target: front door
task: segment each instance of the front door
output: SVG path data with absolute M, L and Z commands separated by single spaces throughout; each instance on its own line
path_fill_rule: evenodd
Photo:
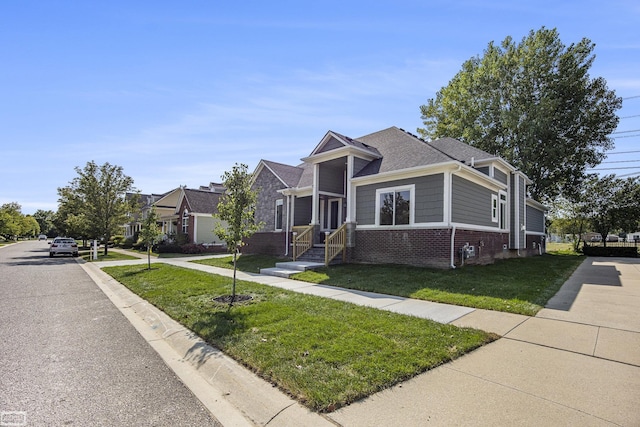
M 321 227 L 322 231 L 330 231 L 335 230 L 343 223 L 342 214 L 342 198 L 333 198 L 329 199 L 325 199 L 321 200 Z

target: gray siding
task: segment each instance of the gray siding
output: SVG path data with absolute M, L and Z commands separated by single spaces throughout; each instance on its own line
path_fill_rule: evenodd
M 486 167 L 481 167 L 477 168 L 478 171 L 488 176 L 489 176 L 490 169 L 487 165 Z
M 336 149 L 344 147 L 344 144 L 334 138 L 332 138 L 317 152 L 320 153 L 327 152 Z
M 544 233 L 544 212 L 541 211 L 531 206 L 527 206 L 526 209 L 527 231 L 537 232 Z
M 356 220 L 359 225 L 375 225 L 375 220 L 376 190 L 383 188 L 402 186 L 415 184 L 415 191 L 414 200 L 411 201 L 414 207 L 415 216 L 414 223 L 443 222 L 443 216 L 444 174 L 436 174 L 409 179 L 399 180 L 360 186 L 356 188 Z
M 526 189 L 524 181 L 519 175 L 512 175 L 511 180 L 511 205 L 510 210 L 511 214 L 510 243 L 512 248 L 520 249 L 524 248 L 526 244 L 525 231 L 521 230 L 521 225 L 524 224 L 525 208 L 525 193 Z M 516 237 L 519 237 L 519 244 L 517 244 Z
M 344 194 L 344 174 L 346 169 L 340 169 L 328 167 L 322 164 L 320 165 L 319 182 L 319 190 L 321 191 L 339 194 Z
M 363 159 L 355 157 L 354 158 L 354 168 L 353 172 L 354 176 L 356 175 L 365 167 L 370 163 L 370 161 Z
M 507 174 L 496 168 L 494 168 L 494 178 L 503 184 L 505 184 L 505 186 L 508 182 L 508 178 Z
M 498 225 L 491 220 L 491 195 L 496 193 L 486 188 L 455 175 L 452 176 L 452 221 L 458 223 L 495 227 Z

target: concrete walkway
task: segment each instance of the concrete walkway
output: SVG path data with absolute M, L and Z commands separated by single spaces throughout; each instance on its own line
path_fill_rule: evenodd
M 230 405 L 237 409 L 237 420 L 255 425 L 341 425 L 345 426 L 414 425 L 640 425 L 640 277 L 640 260 L 588 258 L 547 305 L 536 317 L 531 317 L 448 305 L 306 283 L 269 276 L 238 272 L 238 278 L 301 292 L 355 303 L 497 333 L 503 338 L 456 360 L 335 412 L 323 415 L 312 413 L 201 341 L 153 307 L 135 296 L 97 269 L 107 265 L 131 264 L 132 260 L 85 264 L 86 268 L 107 294 L 117 297 L 116 305 L 137 315 L 154 334 L 151 341 L 162 340 L 172 347 L 179 360 L 190 365 L 196 374 L 206 378 L 212 395 L 226 408 Z M 233 271 L 188 262 L 190 258 L 156 260 L 166 263 L 229 276 Z M 145 258 L 133 263 L 147 263 Z

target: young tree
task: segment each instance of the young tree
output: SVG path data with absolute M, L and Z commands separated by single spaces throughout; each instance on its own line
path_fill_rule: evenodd
M 88 231 L 88 237 L 94 239 L 104 239 L 105 244 L 104 255 L 108 254 L 108 241 L 126 221 L 126 215 L 130 208 L 125 196 L 129 192 L 133 190 L 133 179 L 128 176 L 124 175 L 122 167 L 106 163 L 101 166 L 92 161 L 87 163 L 84 169 L 74 168 L 79 175 L 71 181 L 69 186 L 57 190 L 62 199 L 72 204 L 73 215 L 83 218 Z
M 233 254 L 233 263 L 234 267 L 232 291 L 230 306 L 232 306 L 236 296 L 236 284 L 237 256 L 243 244 L 243 240 L 253 235 L 262 225 L 255 222 L 254 216 L 257 197 L 257 191 L 251 189 L 251 175 L 247 170 L 247 164 L 235 164 L 231 171 L 224 172 L 222 179 L 226 191 L 221 197 L 217 207 L 218 213 L 213 215 L 217 220 L 214 232 L 221 240 L 226 242 L 228 248 Z
M 563 198 L 559 198 L 552 203 L 552 208 L 549 217 L 551 220 L 550 232 L 552 230 L 561 235 L 571 235 L 574 251 L 578 252 L 583 234 L 586 230 L 588 223 L 585 201 L 581 198 L 574 201 L 570 201 Z
M 425 127 L 417 130 L 425 138 L 453 137 L 503 158 L 522 171 L 533 181 L 532 195 L 542 201 L 550 201 L 558 195 L 571 199 L 579 193 L 581 183 L 586 177 L 586 169 L 594 167 L 603 160 L 605 151 L 614 147 L 610 134 L 616 129 L 619 119 L 616 114 L 623 101 L 609 90 L 603 77 L 591 78 L 588 73 L 595 59 L 593 54 L 594 44 L 586 38 L 567 47 L 563 44 L 556 29 L 532 31 L 518 45 L 508 36 L 499 46 L 490 42 L 482 57 L 477 56 L 467 60 L 454 78 L 420 109 Z
M 151 270 L 150 260 L 150 256 L 153 244 L 155 244 L 162 233 L 160 227 L 158 226 L 158 222 L 160 218 L 156 211 L 155 206 L 152 206 L 150 210 L 147 214 L 143 221 L 142 228 L 140 232 L 139 237 L 145 243 L 147 248 L 148 262 L 148 269 Z

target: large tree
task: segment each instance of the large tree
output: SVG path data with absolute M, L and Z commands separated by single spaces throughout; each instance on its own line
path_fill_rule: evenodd
M 621 179 L 611 175 L 601 177 L 593 176 L 586 182 L 583 192 L 587 215 L 593 230 L 601 235 L 603 241 L 606 246 L 606 239 L 609 234 L 622 231 L 627 232 L 638 231 L 633 228 L 638 227 L 640 216 L 640 201 L 636 198 L 640 193 L 638 181 L 636 178 Z
M 233 262 L 234 268 L 231 300 L 230 307 L 236 298 L 236 284 L 237 256 L 244 243 L 243 239 L 250 237 L 262 226 L 255 222 L 255 210 L 257 198 L 257 191 L 251 189 L 251 175 L 247 170 L 247 164 L 235 164 L 231 171 L 224 172 L 222 178 L 225 190 L 219 201 L 217 208 L 218 213 L 213 215 L 217 221 L 214 231 L 219 238 L 227 243 L 227 247 L 233 254 Z
M 92 161 L 87 163 L 83 169 L 76 167 L 77 177 L 73 179 L 68 187 L 58 189 L 61 204 L 69 203 L 72 209 L 67 218 L 67 224 L 81 229 L 92 239 L 102 239 L 105 243 L 104 255 L 108 253 L 108 243 L 111 237 L 118 233 L 127 220 L 126 214 L 130 211 L 131 207 L 125 196 L 133 190 L 133 179 L 123 173 L 122 167 L 106 163 L 100 166 Z
M 23 236 L 33 236 L 38 234 L 41 228 L 32 216 L 22 214 L 20 205 L 15 202 L 0 205 L 0 236 L 1 236 L 8 240 L 13 240 Z
M 56 215 L 54 211 L 48 210 L 44 210 L 38 209 L 33 215 L 34 218 L 38 223 L 40 227 L 40 232 L 48 236 L 48 237 L 52 237 L 56 235 L 56 228 L 54 222 Z
M 586 176 L 585 169 L 594 167 L 604 159 L 604 152 L 614 147 L 611 135 L 620 120 L 616 114 L 622 102 L 601 77 L 591 78 L 589 71 L 595 59 L 593 42 L 585 38 L 577 43 L 567 46 L 561 42 L 557 30 L 543 28 L 533 31 L 518 44 L 509 36 L 499 45 L 490 42 L 482 57 L 473 57 L 465 62 L 454 78 L 420 109 L 424 126 L 417 131 L 425 138 L 453 137 L 503 158 L 522 171 L 534 182 L 530 189 L 533 197 L 546 202 L 560 195 L 571 198 L 578 194 L 580 186 Z

